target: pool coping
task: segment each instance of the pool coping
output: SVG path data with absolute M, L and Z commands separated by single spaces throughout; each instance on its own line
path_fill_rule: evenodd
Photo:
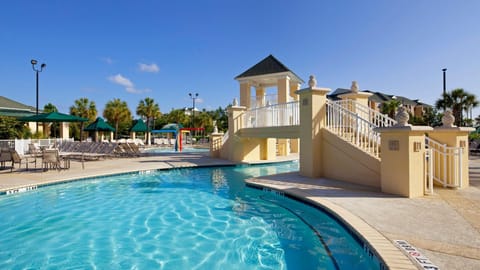
M 299 190 L 290 190 L 285 186 L 279 186 L 272 184 L 258 181 L 258 178 L 251 178 L 246 180 L 247 187 L 248 186 L 261 189 L 266 188 L 287 194 L 295 199 L 311 204 L 325 210 L 339 220 L 358 237 L 364 241 L 375 254 L 382 263 L 384 263 L 387 269 L 412 269 L 419 269 L 403 252 L 382 234 L 377 230 L 357 216 L 336 204 L 318 196 L 314 196 L 306 192 Z

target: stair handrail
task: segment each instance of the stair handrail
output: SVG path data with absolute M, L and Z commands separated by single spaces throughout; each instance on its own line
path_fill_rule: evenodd
M 366 120 L 371 122 L 377 127 L 389 127 L 394 125 L 398 122 L 386 114 L 382 114 L 382 113 L 369 107 L 350 99 L 334 101 L 332 101 L 346 108 L 349 108 L 350 111 L 357 112 L 360 116 Z
M 327 123 L 326 127 L 333 133 L 351 143 L 365 152 L 377 158 L 380 158 L 380 133 L 374 130 L 377 126 L 373 123 L 361 117 L 359 113 L 351 111 L 348 107 L 342 106 L 342 103 L 333 101 L 327 100 Z

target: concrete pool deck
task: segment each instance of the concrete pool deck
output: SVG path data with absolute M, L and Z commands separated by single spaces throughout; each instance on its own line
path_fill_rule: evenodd
M 480 157 L 472 156 L 470 162 L 470 175 L 471 187 L 459 190 L 435 188 L 435 195 L 412 199 L 387 195 L 370 188 L 326 179 L 312 179 L 303 177 L 296 173 L 290 173 L 252 179 L 247 182 L 276 189 L 317 202 L 332 210 L 368 239 L 381 254 L 391 269 L 416 269 L 406 256 L 402 256 L 400 250 L 392 245 L 393 240 L 405 240 L 418 249 L 440 269 L 480 269 Z M 58 171 L 54 170 L 44 172 L 40 169 L 27 170 L 0 170 L 0 192 L 55 182 L 62 182 L 82 178 L 146 170 L 217 165 L 232 165 L 232 162 L 208 157 L 205 153 L 164 153 L 159 155 L 133 158 L 119 158 L 85 162 L 85 170 L 79 161 L 71 161 L 71 169 Z

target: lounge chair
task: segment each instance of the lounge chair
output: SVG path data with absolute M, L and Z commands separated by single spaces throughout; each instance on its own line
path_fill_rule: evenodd
M 60 157 L 58 149 L 45 149 L 43 153 L 42 161 L 43 165 L 43 168 L 45 171 L 49 169 L 55 169 L 59 170 L 69 168 L 69 161 L 66 159 Z M 63 165 L 62 167 L 62 163 L 63 161 Z
M 15 163 L 19 164 L 19 170 L 21 167 L 22 163 L 25 163 L 26 169 L 28 172 L 28 164 L 31 163 L 35 163 L 35 167 L 36 169 L 37 160 L 36 156 L 33 155 L 31 156 L 20 155 L 16 150 L 11 150 L 12 165 L 11 170 L 12 171 L 13 171 L 14 165 Z
M 13 162 L 10 150 L 6 148 L 2 148 L 0 151 L 0 164 L 2 168 L 5 168 L 7 162 L 11 162 L 12 165 L 11 165 L 13 168 Z

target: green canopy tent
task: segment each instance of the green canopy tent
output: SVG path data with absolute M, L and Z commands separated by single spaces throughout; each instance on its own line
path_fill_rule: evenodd
M 67 122 L 84 122 L 88 121 L 88 119 L 72 115 L 60 113 L 58 112 L 52 112 L 48 113 L 42 113 L 37 115 L 33 115 L 19 118 L 19 121 L 28 122 L 40 122 L 44 123 Z
M 109 132 L 111 133 L 115 131 L 115 127 L 114 129 L 112 126 L 105 122 L 103 118 L 99 117 L 97 117 L 97 119 L 93 122 L 83 129 L 83 131 L 95 132 L 95 141 L 99 140 L 98 139 L 98 132 Z
M 142 119 L 138 119 L 133 121 L 133 126 L 129 129 L 131 139 L 135 140 L 136 138 L 136 133 L 139 132 L 148 132 L 148 129 L 146 125 Z M 146 140 L 146 135 L 145 138 Z

